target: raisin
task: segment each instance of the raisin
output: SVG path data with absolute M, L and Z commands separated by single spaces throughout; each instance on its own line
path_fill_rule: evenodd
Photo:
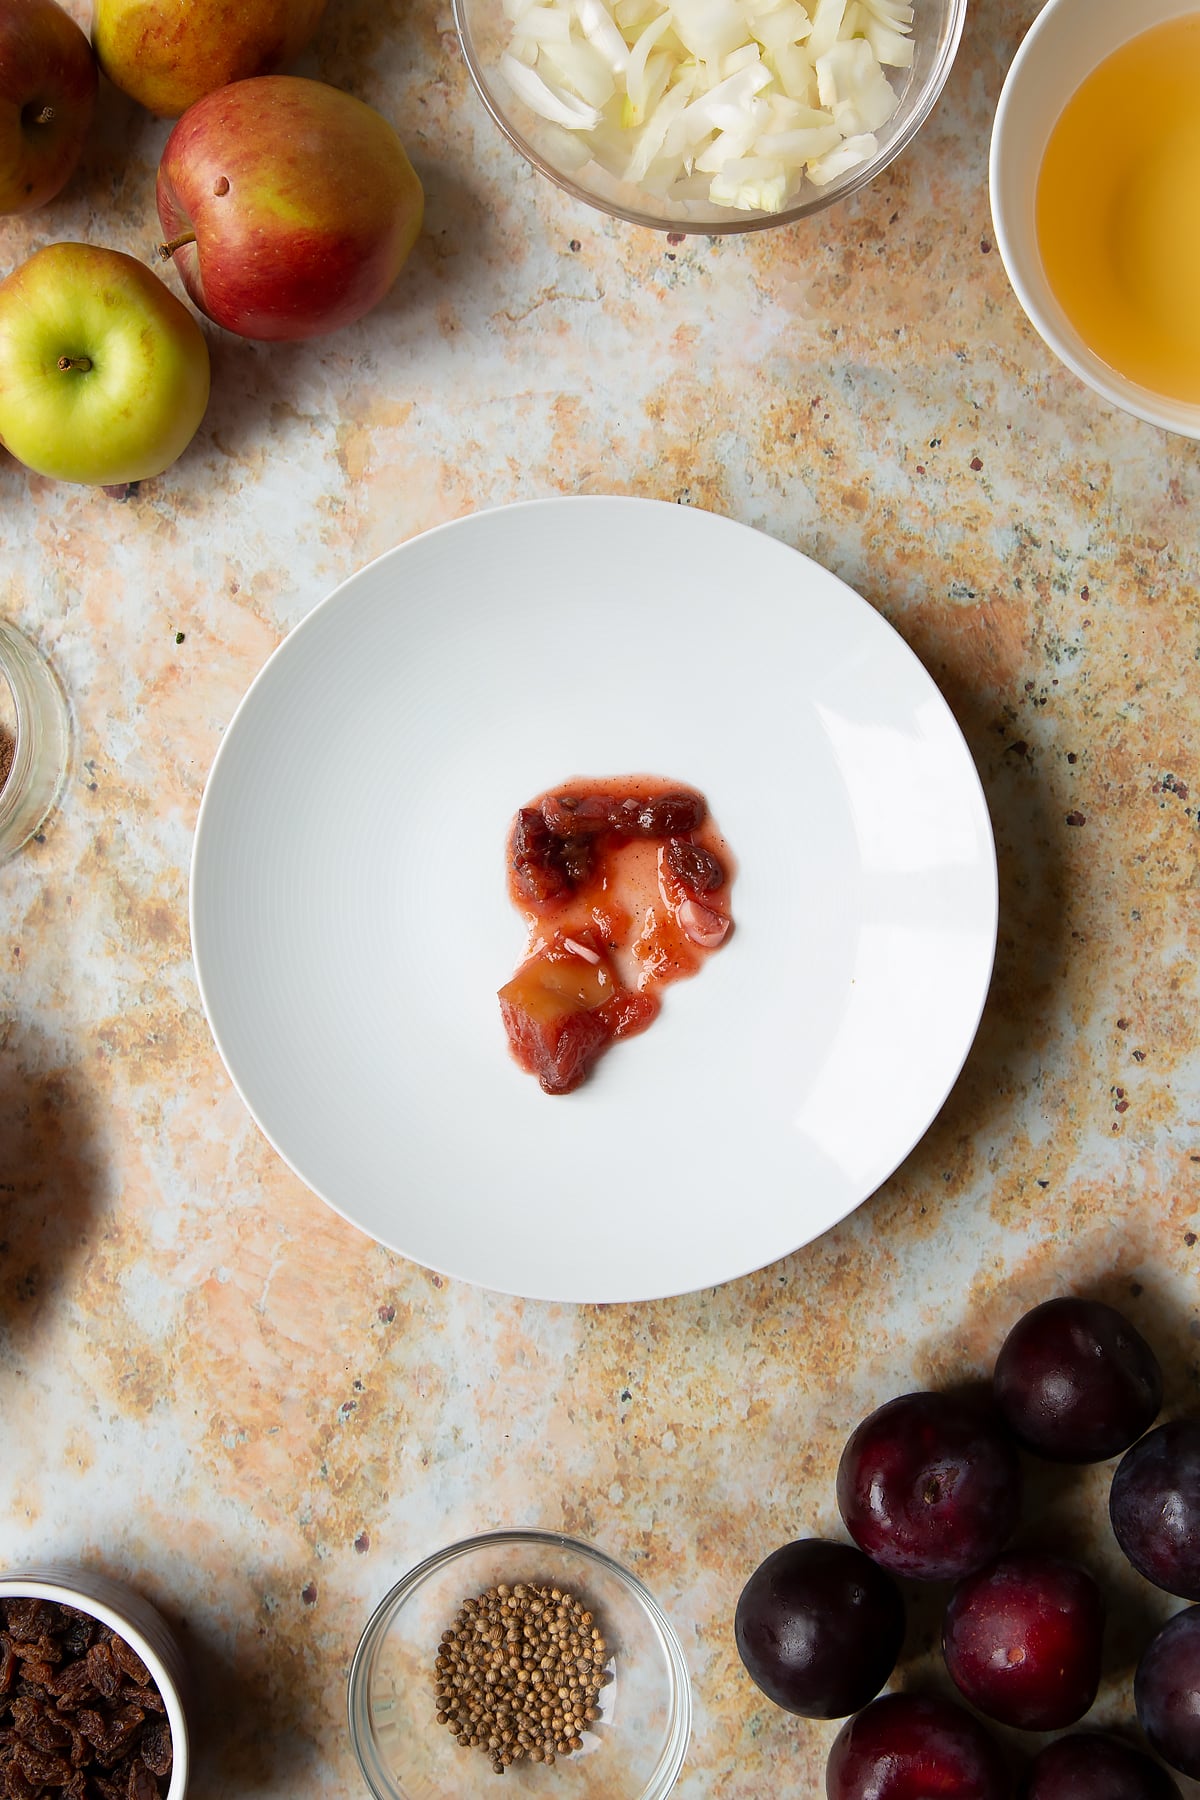
M 639 835 L 639 818 L 643 803 L 633 796 L 621 801 L 613 801 L 610 807 L 609 818 L 610 826 L 614 829 L 634 835 Z
M 169 1724 L 166 1719 L 150 1722 L 143 1734 L 139 1747 L 140 1755 L 152 1773 L 159 1777 L 166 1778 L 170 1776 L 173 1764 L 173 1747 Z
M 146 1715 L 141 1706 L 130 1706 L 120 1711 L 106 1715 L 94 1710 L 82 1710 L 79 1715 L 79 1728 L 92 1744 L 102 1764 L 111 1767 L 127 1753 L 137 1737 Z
M 147 1687 L 152 1679 L 150 1672 L 140 1657 L 123 1639 L 113 1635 L 110 1641 L 110 1647 L 113 1658 L 127 1677 L 139 1687 Z
M 129 1753 L 140 1738 L 146 1717 L 144 1709 L 139 1704 L 129 1704 L 113 1716 L 111 1727 L 111 1748 L 104 1753 L 114 1760 Z
M 62 1709 L 73 1710 L 96 1697 L 96 1691 L 85 1661 L 79 1660 L 68 1664 L 56 1671 L 48 1687 Z
M 170 1774 L 173 1760 L 172 1741 L 168 1722 L 165 1718 L 149 1721 L 139 1743 L 139 1755 L 153 1774 L 164 1778 Z
M 668 842 L 664 855 L 666 866 L 691 893 L 700 894 L 711 891 L 720 886 L 724 879 L 724 871 L 718 859 L 706 849 L 687 840 L 674 838 Z
M 558 837 L 565 839 L 595 836 L 609 827 L 611 804 L 606 797 L 593 795 L 575 796 L 563 794 L 546 796 L 541 803 L 541 812 L 549 830 Z
M 13 1643 L 13 1649 L 17 1657 L 24 1661 L 35 1661 L 50 1665 L 60 1663 L 64 1657 L 61 1644 L 47 1633 L 43 1633 L 37 1639 Z
M 40 1750 L 30 1742 L 18 1740 L 12 1748 L 13 1761 L 20 1769 L 22 1774 L 36 1786 L 65 1786 L 74 1772 L 68 1760 L 57 1752 Z
M 100 1627 L 97 1621 L 76 1609 L 61 1605 L 56 1608 L 57 1616 L 55 1629 L 60 1639 L 65 1657 L 71 1658 L 81 1658 L 92 1643 L 108 1629 Z
M 84 1660 L 88 1675 L 97 1691 L 105 1698 L 111 1699 L 116 1697 L 122 1685 L 122 1671 L 114 1655 L 111 1642 L 103 1641 L 92 1645 L 86 1653 Z
M 561 859 L 562 843 L 550 831 L 540 811 L 535 808 L 521 808 L 512 831 L 510 851 L 512 865 L 519 888 L 529 899 L 543 903 L 569 893 L 571 884 L 563 868 Z
M 74 1768 L 83 1769 L 91 1758 L 91 1748 L 73 1721 L 64 1719 L 70 1733 L 69 1760 Z
M 53 1613 L 49 1602 L 38 1599 L 15 1597 L 4 1601 L 4 1613 L 7 1629 L 14 1643 L 35 1642 L 43 1636 L 53 1623 Z
M 635 836 L 655 838 L 678 835 L 695 830 L 703 821 L 706 814 L 706 803 L 701 795 L 688 792 L 670 792 L 653 798 L 630 797 L 614 804 L 609 812 L 610 823 L 614 828 Z
M 147 1765 L 139 1759 L 135 1759 L 129 1770 L 127 1794 L 129 1800 L 159 1800 L 159 1791 L 157 1781 Z
M 54 1677 L 56 1665 L 43 1662 L 30 1658 L 19 1666 L 19 1677 L 26 1689 L 37 1689 L 46 1690 L 50 1681 Z
M 47 1708 L 44 1703 L 29 1696 L 19 1696 L 11 1702 L 11 1716 L 16 1733 L 42 1751 L 56 1751 L 71 1743 L 71 1730 L 53 1709 Z
M 581 886 L 590 873 L 593 859 L 591 845 L 585 838 L 564 842 L 559 853 L 561 866 L 571 887 Z
M 10 1690 L 18 1667 L 10 1634 L 6 1632 L 0 1632 L 0 1693 L 5 1693 Z

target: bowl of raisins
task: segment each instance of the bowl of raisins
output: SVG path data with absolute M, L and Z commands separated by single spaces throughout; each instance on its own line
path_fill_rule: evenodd
M 183 1655 L 172 1631 L 153 1606 L 126 1586 L 94 1572 L 71 1566 L 54 1565 L 7 1573 L 0 1581 L 0 1792 L 43 1794 L 61 1800 L 183 1800 L 188 1784 L 189 1748 L 183 1697 L 187 1680 Z

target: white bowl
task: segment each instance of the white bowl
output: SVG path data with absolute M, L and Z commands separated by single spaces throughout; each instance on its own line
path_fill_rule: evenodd
M 1018 300 L 1036 330 L 1059 359 L 1107 402 L 1136 417 L 1187 437 L 1200 438 L 1200 405 L 1175 401 L 1122 376 L 1092 351 L 1070 321 L 1049 286 L 1037 246 L 1035 198 L 1039 172 L 1050 135 L 1068 100 L 1096 67 L 1128 41 L 1169 20 L 1195 13 L 1200 0 L 1147 0 L 1132 9 L 1126 0 L 1048 0 L 1013 59 L 997 108 L 992 135 L 989 174 L 992 215 L 997 246 Z
M 172 1771 L 165 1800 L 184 1800 L 189 1778 L 189 1736 L 184 1704 L 188 1681 L 183 1653 L 170 1627 L 151 1604 L 124 1585 L 92 1571 L 71 1565 L 52 1564 L 9 1572 L 0 1579 L 0 1598 L 36 1598 L 71 1607 L 95 1618 L 118 1634 L 145 1663 L 165 1704 L 172 1741 Z

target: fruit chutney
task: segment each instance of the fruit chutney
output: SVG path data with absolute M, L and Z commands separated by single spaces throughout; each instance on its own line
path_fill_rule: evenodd
M 566 1094 L 581 1084 L 608 1044 L 646 1029 L 660 1010 L 659 988 L 696 973 L 709 954 L 725 942 L 732 924 L 728 903 L 734 865 L 700 792 L 675 782 L 640 775 L 574 780 L 548 790 L 518 811 L 508 838 L 509 892 L 529 927 L 526 958 L 498 996 L 513 1056 L 551 1094 Z

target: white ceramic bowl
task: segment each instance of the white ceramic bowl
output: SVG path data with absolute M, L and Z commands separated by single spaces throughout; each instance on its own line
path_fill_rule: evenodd
M 184 1800 L 189 1778 L 189 1737 L 185 1706 L 188 1678 L 183 1652 L 169 1626 L 149 1602 L 122 1584 L 97 1573 L 71 1565 L 53 1564 L 9 1572 L 0 1579 L 0 1598 L 36 1598 L 77 1609 L 97 1619 L 117 1633 L 145 1663 L 164 1702 L 171 1733 L 173 1760 L 166 1800 Z
M 1197 12 L 1200 0 L 1147 0 L 1133 8 L 1124 0 L 1048 0 L 1014 58 L 1000 97 L 993 128 L 989 174 L 992 215 L 997 246 L 1015 293 L 1032 324 L 1059 359 L 1106 401 L 1132 415 L 1185 436 L 1200 438 L 1200 406 L 1172 400 L 1122 376 L 1088 347 L 1051 291 L 1042 264 L 1036 239 L 1035 200 L 1038 177 L 1049 137 L 1068 100 L 1096 67 L 1129 40 L 1166 21 Z

